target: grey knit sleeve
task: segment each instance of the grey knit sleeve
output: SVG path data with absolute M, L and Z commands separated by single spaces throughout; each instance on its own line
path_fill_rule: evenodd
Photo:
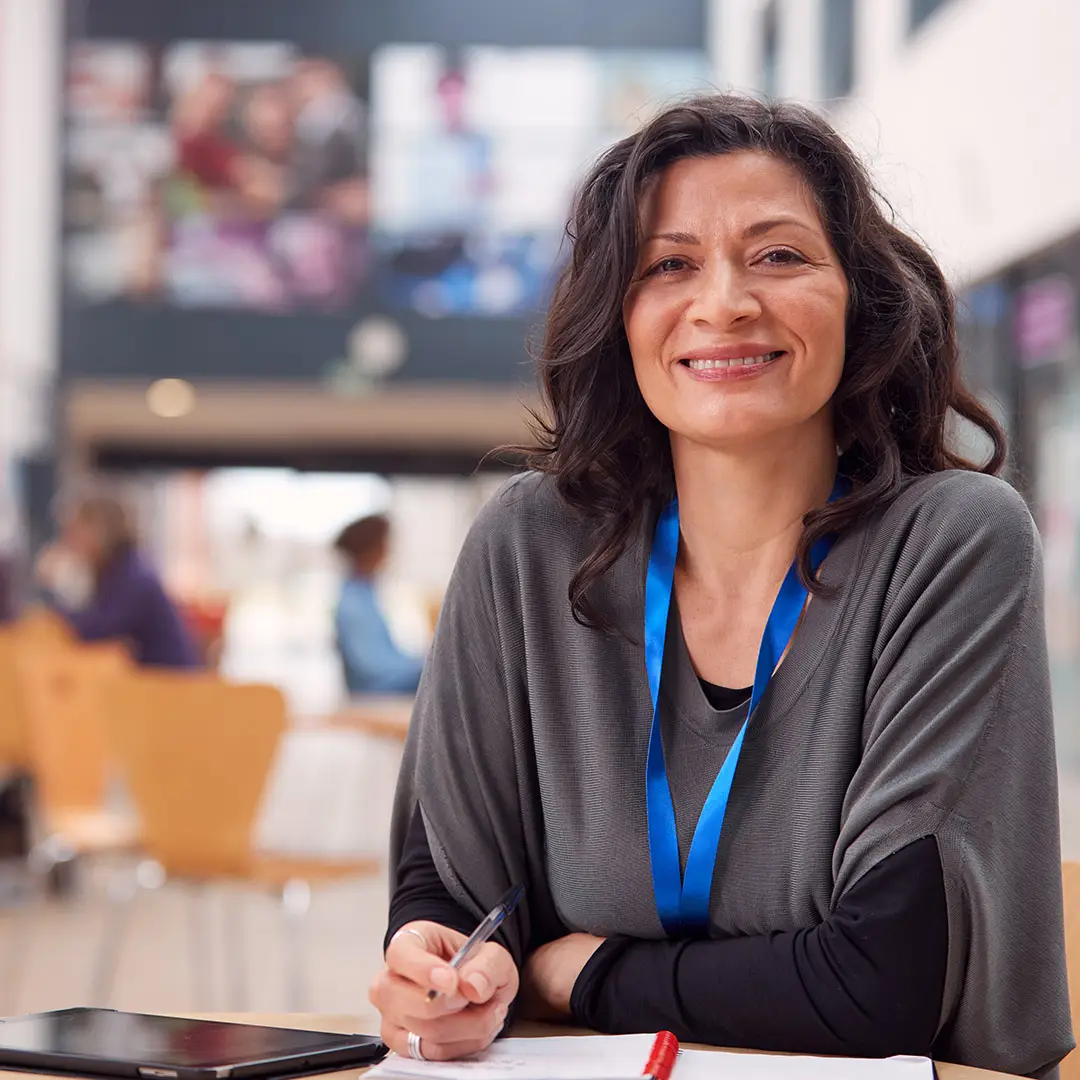
M 834 861 L 835 898 L 875 864 L 922 835 L 937 836 L 947 892 L 949 952 L 939 1040 L 949 1061 L 977 1058 L 1003 1071 L 1036 1075 L 1047 1071 L 1073 1046 L 1065 979 L 1055 752 L 1042 597 L 1041 553 L 1037 532 L 1025 504 L 1009 486 L 986 477 L 960 474 L 933 489 L 912 524 L 883 605 L 866 696 L 862 756 L 844 802 Z
M 420 807 L 434 862 L 451 896 L 480 920 L 512 885 L 524 885 L 527 891 L 514 916 L 498 933 L 519 964 L 532 939 L 558 936 L 559 930 L 544 870 L 543 829 L 529 729 L 519 597 L 514 583 L 516 554 L 505 533 L 512 515 L 508 510 L 513 483 L 482 510 L 467 539 L 451 579 L 414 708 L 396 797 L 391 834 L 391 891 L 396 887 L 396 870 L 416 805 Z M 469 858 L 461 858 L 464 837 Z

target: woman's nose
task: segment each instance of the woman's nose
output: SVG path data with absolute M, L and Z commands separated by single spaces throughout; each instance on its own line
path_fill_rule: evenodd
M 717 263 L 697 276 L 695 282 L 695 293 L 687 315 L 695 322 L 720 328 L 747 321 L 751 321 L 760 315 L 762 309 L 761 304 L 741 269 L 725 263 Z

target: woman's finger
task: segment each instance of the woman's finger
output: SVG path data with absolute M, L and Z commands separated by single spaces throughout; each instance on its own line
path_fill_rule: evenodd
M 432 1061 L 446 1061 L 466 1057 L 487 1048 L 492 1040 L 483 1041 L 479 1039 L 467 1040 L 454 1043 L 444 1043 L 432 1042 L 421 1037 L 420 1049 L 425 1059 Z M 383 1042 L 393 1051 L 403 1057 L 411 1057 L 408 1042 L 409 1029 L 384 1021 L 380 1035 Z
M 390 970 L 422 987 L 425 991 L 435 990 L 444 995 L 451 996 L 458 992 L 458 974 L 439 953 L 449 947 L 453 942 L 441 940 L 443 936 L 454 933 L 438 926 L 430 930 L 426 925 L 422 935 L 429 945 L 426 949 L 417 933 L 399 931 L 390 941 L 385 954 L 385 963 Z M 435 935 L 436 930 L 442 931 L 437 940 L 431 940 L 427 934 Z
M 517 968 L 510 954 L 503 946 L 493 942 L 487 942 L 458 971 L 460 993 L 472 1004 L 481 1004 L 493 999 L 508 1005 L 517 994 L 519 978 Z
M 420 985 L 386 968 L 377 975 L 369 993 L 370 1002 L 385 1016 L 389 1016 L 393 1021 L 404 1024 L 407 1019 L 430 1021 L 448 1014 L 459 1012 L 470 1003 L 459 994 L 441 995 L 428 1001 L 428 991 Z
M 402 1025 L 430 1042 L 444 1044 L 454 1044 L 478 1040 L 488 1045 L 498 1035 L 506 1021 L 509 1006 L 494 1000 L 484 1005 L 471 1005 L 455 1013 L 432 1018 L 404 1015 L 401 1020 Z

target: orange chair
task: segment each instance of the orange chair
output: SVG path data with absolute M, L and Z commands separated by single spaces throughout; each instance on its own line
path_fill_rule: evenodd
M 1066 956 L 1071 1010 L 1074 1028 L 1080 1026 L 1080 862 L 1064 861 L 1062 865 L 1066 947 Z M 1080 1050 L 1073 1050 L 1060 1065 L 1060 1080 L 1080 1080 Z
M 119 645 L 60 645 L 21 635 L 14 646 L 16 683 L 21 702 L 25 761 L 34 781 L 34 840 L 26 863 L 38 895 L 44 894 L 53 871 L 81 856 L 130 856 L 138 849 L 135 821 L 106 807 L 110 755 L 104 711 L 106 686 L 129 670 L 129 658 Z M 23 905 L 11 927 L 2 983 L 10 1013 L 29 940 L 34 909 Z
M 18 633 L 14 626 L 0 627 L 0 768 L 11 770 L 26 768 L 27 760 L 23 692 L 18 672 Z
M 69 646 L 73 640 L 66 623 L 58 616 L 44 608 L 33 608 L 13 623 L 0 628 L 0 768 L 23 769 L 28 766 L 28 751 L 26 741 L 26 702 L 19 671 L 18 656 L 27 648 L 49 651 Z
M 77 640 L 69 625 L 60 615 L 46 607 L 38 605 L 29 607 L 13 625 L 21 639 L 33 641 L 43 645 L 52 645 L 59 646 L 75 644 Z
M 35 799 L 41 837 L 38 846 L 49 844 L 66 849 L 72 854 L 94 854 L 133 850 L 137 838 L 133 820 L 105 809 L 110 760 L 108 726 L 105 719 L 105 697 L 109 684 L 131 670 L 130 660 L 121 646 L 113 644 L 71 646 L 65 649 L 42 649 L 24 642 L 18 646 L 17 667 L 23 697 L 27 759 L 35 781 Z
M 274 889 L 282 899 L 289 965 L 289 1008 L 302 1012 L 304 1000 L 300 929 L 310 903 L 310 886 L 378 872 L 378 860 L 362 858 L 277 857 L 257 851 L 252 836 L 268 776 L 286 725 L 286 704 L 280 691 L 270 686 L 230 684 L 213 675 L 140 671 L 114 684 L 110 694 L 114 747 L 139 818 L 144 849 L 162 868 L 162 879 L 180 879 L 199 884 L 233 881 Z M 243 998 L 242 964 L 234 953 L 234 993 Z M 114 948 L 103 990 L 111 983 L 117 959 Z M 238 932 L 233 937 L 234 950 L 241 946 Z

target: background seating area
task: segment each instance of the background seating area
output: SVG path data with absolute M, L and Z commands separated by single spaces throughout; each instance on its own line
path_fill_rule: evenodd
M 382 911 L 386 817 L 363 812 L 373 805 L 387 807 L 407 717 L 408 701 L 384 700 L 354 707 L 341 715 L 291 724 L 281 690 L 265 685 L 233 683 L 216 674 L 138 670 L 118 645 L 87 645 L 73 641 L 55 617 L 37 609 L 0 631 L 0 699 L 15 705 L 0 712 L 0 765 L 7 776 L 30 779 L 28 848 L 4 858 L 8 879 L 20 885 L 14 904 L 0 914 L 1 1013 L 35 1008 L 38 956 L 66 941 L 71 963 L 60 966 L 72 1000 L 116 1004 L 135 981 L 144 1002 L 146 980 L 161 988 L 162 1004 L 216 1000 L 221 1008 L 313 1008 L 311 962 L 324 932 L 339 957 L 379 941 L 379 927 L 365 926 L 351 905 Z M 322 904 L 341 913 L 340 923 L 321 909 L 316 929 L 307 918 L 310 907 Z

